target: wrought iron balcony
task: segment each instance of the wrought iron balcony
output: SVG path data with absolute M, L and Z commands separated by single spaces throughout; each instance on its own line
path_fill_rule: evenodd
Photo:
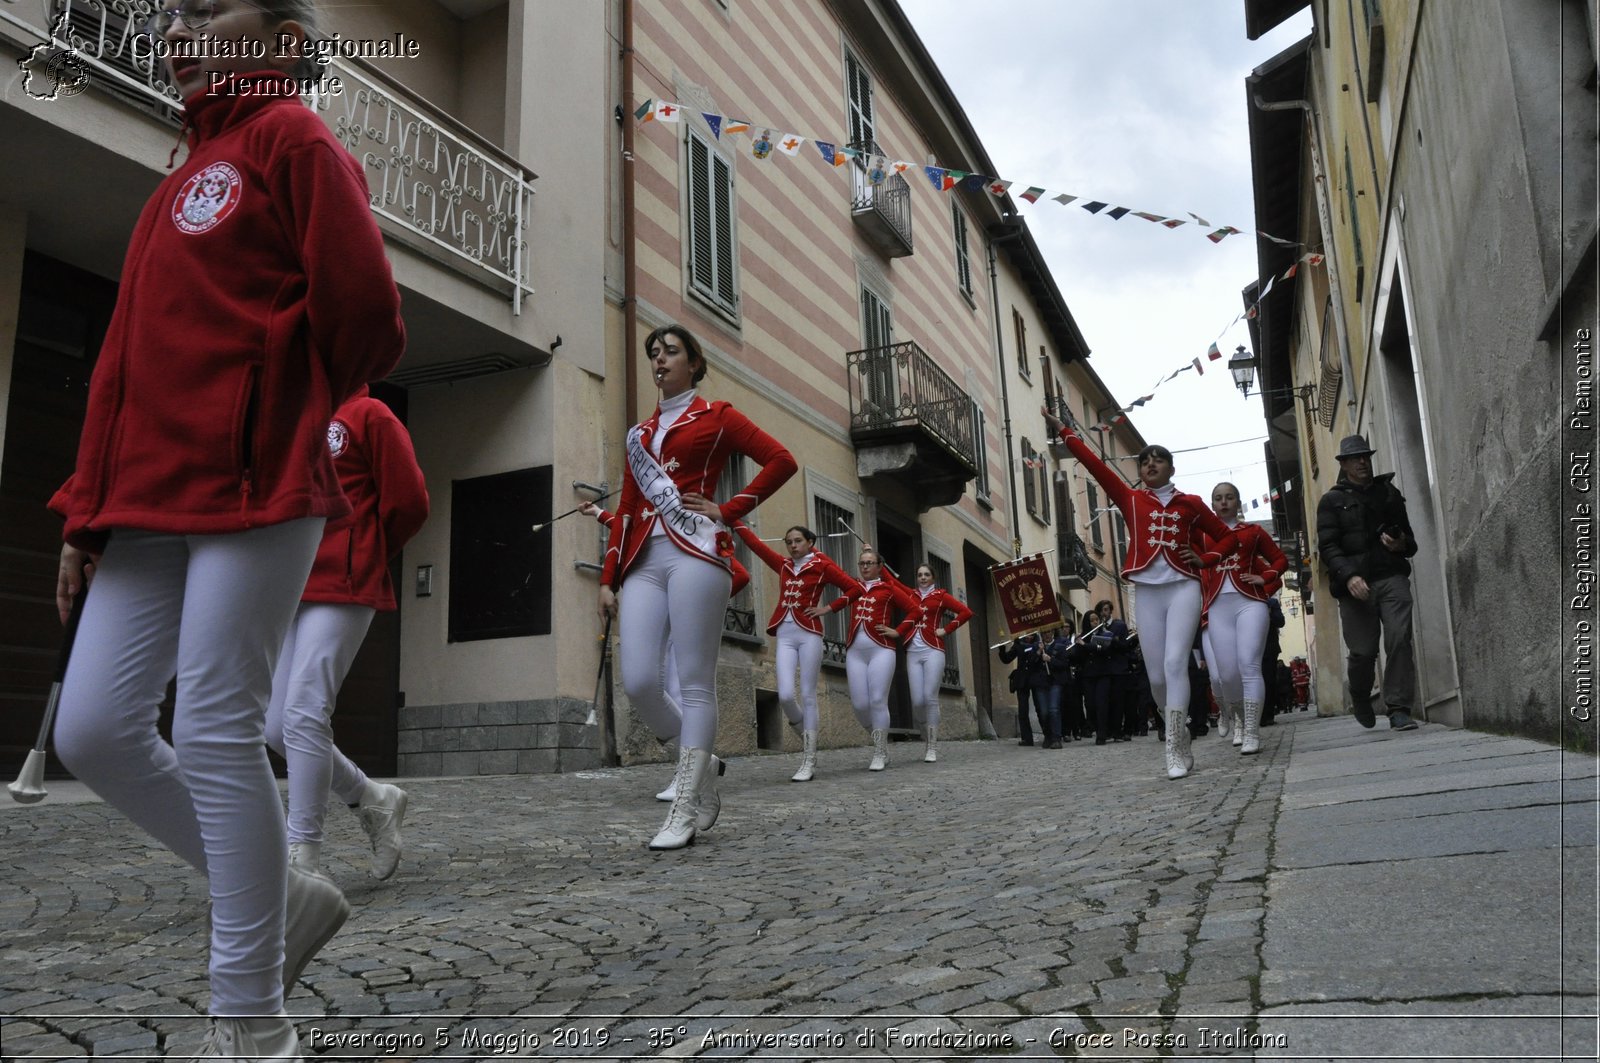
M 361 61 L 338 59 L 324 69 L 328 84 L 338 78 L 343 91 L 306 99 L 365 168 L 374 213 L 391 223 L 390 236 L 418 247 L 471 278 L 506 293 L 519 314 L 523 296 L 530 293 L 526 234 L 532 205 L 534 175 L 501 150 L 443 112 L 410 94 Z M 53 0 L 43 28 L 0 8 L 0 20 L 55 49 L 30 67 L 30 93 L 41 94 L 51 85 L 50 68 L 84 70 L 90 86 L 176 126 L 182 118 L 179 91 L 166 80 L 166 67 L 137 30 L 156 5 L 152 0 Z M 74 62 L 48 62 L 57 52 L 70 56 Z
M 976 448 L 970 398 L 914 341 L 850 352 L 846 355 L 851 415 L 850 434 L 857 448 L 857 473 L 864 481 L 883 476 L 912 487 L 921 510 L 956 502 L 977 473 Z
M 1069 590 L 1086 590 L 1089 584 L 1095 577 L 1097 570 L 1082 539 L 1075 532 L 1058 530 L 1057 539 L 1058 582 L 1062 588 Z
M 903 257 L 913 253 L 913 244 L 910 187 L 902 175 L 884 172 L 889 160 L 882 156 L 875 142 L 863 141 L 849 145 L 860 153 L 852 161 L 852 215 L 858 228 L 879 253 L 888 258 Z

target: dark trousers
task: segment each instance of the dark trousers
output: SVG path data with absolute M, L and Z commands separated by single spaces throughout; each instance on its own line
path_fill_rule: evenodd
M 1113 699 L 1120 717 L 1120 734 L 1124 737 L 1131 737 L 1137 734 L 1147 733 L 1143 709 L 1139 696 L 1139 684 L 1137 679 L 1132 673 L 1113 677 Z
M 1049 740 L 1053 734 L 1048 719 L 1051 707 L 1053 685 L 1046 684 L 1034 685 L 1025 685 L 1017 692 L 1018 702 L 1018 739 L 1025 744 L 1033 744 L 1033 732 L 1030 722 L 1028 712 L 1030 701 L 1039 720 L 1042 739 Z
M 1084 719 L 1083 690 L 1080 682 L 1075 679 L 1058 685 L 1060 700 L 1060 717 L 1063 737 L 1083 738 L 1087 732 Z
M 1114 716 L 1113 677 L 1107 674 L 1083 677 L 1086 713 L 1092 715 L 1097 743 L 1103 743 L 1116 736 L 1120 719 Z

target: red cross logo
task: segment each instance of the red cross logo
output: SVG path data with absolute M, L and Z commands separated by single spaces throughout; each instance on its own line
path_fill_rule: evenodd
M 788 150 L 793 150 L 798 147 L 799 141 L 791 136 L 783 142 L 783 147 Z
M 677 110 L 672 104 L 664 104 L 659 109 L 659 114 L 663 117 L 670 118 Z

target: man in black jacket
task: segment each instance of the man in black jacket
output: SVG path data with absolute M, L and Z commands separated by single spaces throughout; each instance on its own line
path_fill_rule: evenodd
M 1373 477 L 1371 456 L 1374 452 L 1360 434 L 1344 437 L 1337 455 L 1341 470 L 1338 480 L 1319 501 L 1317 520 L 1318 548 L 1329 575 L 1331 592 L 1338 602 L 1341 625 L 1348 652 L 1348 680 L 1355 715 L 1363 727 L 1372 728 L 1377 720 L 1371 698 L 1381 632 L 1386 662 L 1382 694 L 1392 730 L 1411 730 L 1418 727 L 1411 715 L 1415 700 L 1416 680 L 1412 641 L 1412 603 L 1409 560 L 1418 550 L 1409 522 L 1404 498 L 1392 484 L 1393 472 Z

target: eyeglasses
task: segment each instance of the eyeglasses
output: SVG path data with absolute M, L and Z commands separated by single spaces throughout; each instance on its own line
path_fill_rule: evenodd
M 189 29 L 198 31 L 207 26 L 216 15 L 216 0 L 180 0 L 176 7 L 170 8 L 157 7 L 141 27 L 141 32 L 151 36 L 164 36 L 171 28 L 175 21 L 182 21 Z M 266 10 L 250 0 L 240 0 L 245 6 L 259 10 Z

